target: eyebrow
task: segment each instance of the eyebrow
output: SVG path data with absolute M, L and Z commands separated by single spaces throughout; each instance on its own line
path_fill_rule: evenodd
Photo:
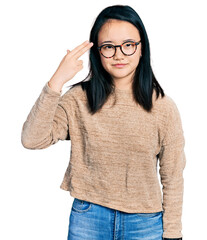
M 123 42 L 131 41 L 135 42 L 135 40 L 133 39 L 125 39 L 127 40 L 123 40 Z M 105 41 L 100 44 L 102 45 L 106 43 L 114 43 L 111 41 Z

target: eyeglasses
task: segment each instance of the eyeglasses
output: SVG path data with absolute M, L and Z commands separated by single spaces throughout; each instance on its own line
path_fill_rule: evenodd
M 129 56 L 133 55 L 136 52 L 137 48 L 137 47 L 141 41 L 141 39 L 139 42 L 129 41 L 122 43 L 124 44 L 118 45 L 108 44 L 104 44 L 98 47 L 98 48 L 100 52 L 105 58 L 109 58 L 113 57 L 116 53 L 116 48 L 119 47 L 120 47 L 121 51 L 124 55 Z

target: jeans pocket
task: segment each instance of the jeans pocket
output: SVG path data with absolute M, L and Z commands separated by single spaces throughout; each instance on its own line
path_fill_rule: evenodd
M 77 199 L 79 198 L 74 198 L 74 200 L 72 206 L 72 211 L 78 212 L 81 213 L 88 212 L 92 205 L 92 203 L 85 200 Z

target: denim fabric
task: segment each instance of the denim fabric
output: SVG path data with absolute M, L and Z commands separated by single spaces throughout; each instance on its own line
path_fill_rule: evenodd
M 74 198 L 69 219 L 68 240 L 162 240 L 163 230 L 163 211 L 154 213 L 128 213 L 106 207 L 83 200 L 78 199 Z

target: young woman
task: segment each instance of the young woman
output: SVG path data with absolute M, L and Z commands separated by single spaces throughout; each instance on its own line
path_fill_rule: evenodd
M 151 240 L 172 239 L 182 239 L 182 224 L 181 220 L 183 197 L 183 171 L 186 162 L 184 150 L 184 138 L 180 114 L 174 101 L 166 95 L 154 75 L 150 63 L 150 51 L 148 37 L 144 26 L 138 14 L 129 6 L 116 5 L 105 8 L 97 17 L 90 34 L 90 42 L 86 41 L 65 55 L 55 73 L 45 85 L 39 97 L 30 112 L 23 126 L 22 133 L 22 143 L 24 147 L 31 149 L 42 149 L 54 144 L 59 140 L 71 140 L 71 150 L 70 161 L 60 188 L 70 192 L 74 199 L 70 213 L 68 239 L 73 240 L 147 239 Z M 78 58 L 90 49 L 90 70 L 86 79 L 74 85 L 61 97 L 61 90 L 64 84 L 72 79 L 82 68 L 82 61 Z M 157 174 L 157 167 L 158 159 L 163 193 L 163 200 Z

